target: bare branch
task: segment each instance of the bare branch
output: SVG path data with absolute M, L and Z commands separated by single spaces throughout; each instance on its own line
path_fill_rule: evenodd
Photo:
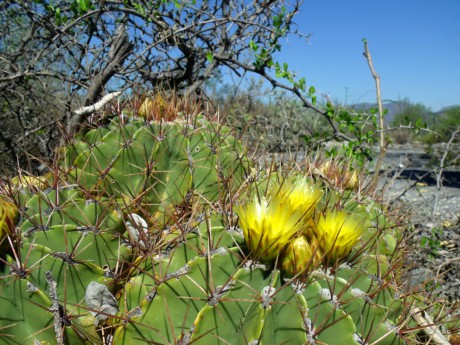
M 272 86 L 274 88 L 282 89 L 290 92 L 296 96 L 302 103 L 305 108 L 314 110 L 317 113 L 321 115 L 326 119 L 333 131 L 333 134 L 331 138 L 326 138 L 325 140 L 336 138 L 348 141 L 353 140 L 340 131 L 336 125 L 326 111 L 319 108 L 313 105 L 303 93 L 297 87 L 285 84 L 280 82 L 269 74 L 267 72 L 265 68 L 261 69 L 258 69 L 251 65 L 232 59 L 226 55 L 216 55 L 215 58 L 222 60 L 225 64 L 229 63 L 237 66 L 243 69 L 243 70 L 255 73 L 261 76 L 269 82 Z
M 298 35 L 293 20 L 303 0 L 273 0 L 261 2 L 221 1 L 180 2 L 180 9 L 172 2 L 140 2 L 135 5 L 128 1 L 119 0 L 92 2 L 89 8 L 71 7 L 69 1 L 55 0 L 52 6 L 47 6 L 45 1 L 5 0 L 0 15 L 0 31 L 5 44 L 0 47 L 0 101 L 9 103 L 4 115 L 9 124 L 2 129 L 3 138 L 11 138 L 11 143 L 3 142 L 4 149 L 17 152 L 41 151 L 33 154 L 39 156 L 49 154 L 39 150 L 43 138 L 57 138 L 53 146 L 63 142 L 57 128 L 64 128 L 64 135 L 74 135 L 87 119 L 89 109 L 82 112 L 72 110 L 95 105 L 110 90 L 146 90 L 158 88 L 173 89 L 183 95 L 200 94 L 207 80 L 227 67 L 237 75 L 243 75 L 247 72 L 256 73 L 270 82 L 275 87 L 294 93 L 306 108 L 321 113 L 332 128 L 333 136 L 343 140 L 350 140 L 335 125 L 333 120 L 327 113 L 310 103 L 302 91 L 273 77 L 269 68 L 254 68 L 254 54 L 248 42 L 254 42 L 272 56 L 279 50 L 280 40 L 291 35 Z M 60 120 L 63 126 L 49 126 L 36 131 L 37 127 Z M 282 18 L 280 25 L 274 26 L 274 17 Z M 26 116 L 23 108 L 30 103 Z M 26 161 L 20 153 L 19 161 Z
M 367 61 L 372 75 L 375 81 L 376 89 L 376 94 L 378 109 L 377 115 L 378 119 L 378 129 L 380 134 L 379 147 L 379 155 L 374 169 L 374 173 L 371 181 L 368 186 L 371 190 L 375 188 L 377 184 L 382 164 L 385 157 L 387 145 L 385 136 L 384 127 L 384 123 L 383 108 L 381 94 L 380 77 L 377 73 L 374 68 L 372 59 L 371 54 L 368 47 L 367 40 L 364 40 L 364 52 L 363 54 Z
M 100 110 L 108 103 L 117 97 L 121 95 L 122 91 L 117 91 L 119 92 L 114 92 L 106 95 L 99 101 L 92 105 L 79 108 L 74 111 L 75 115 L 82 116 L 91 114 Z

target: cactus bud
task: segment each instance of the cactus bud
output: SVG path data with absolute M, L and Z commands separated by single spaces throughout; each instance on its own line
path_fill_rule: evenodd
M 142 103 L 138 111 L 138 116 L 139 116 L 146 119 L 150 119 L 154 116 L 153 112 L 154 102 L 151 98 L 146 98 Z
M 359 182 L 358 173 L 355 171 L 351 172 L 349 171 L 347 175 L 346 187 L 349 189 L 355 189 L 359 187 Z
M 329 159 L 321 164 L 316 170 L 319 175 L 325 178 L 330 182 L 341 188 L 350 189 L 355 189 L 359 187 L 359 175 L 356 171 L 352 169 L 350 165 L 345 163 L 341 163 L 333 159 Z
M 40 190 L 43 190 L 51 186 L 52 184 L 53 175 L 50 173 L 48 173 L 43 176 L 34 176 L 24 175 L 15 177 L 10 180 L 11 184 L 15 190 L 22 188 L 32 188 Z
M 281 263 L 283 271 L 287 276 L 294 276 L 307 270 L 310 270 L 320 265 L 322 258 L 318 243 L 314 237 L 309 243 L 304 235 L 296 238 L 286 247 Z

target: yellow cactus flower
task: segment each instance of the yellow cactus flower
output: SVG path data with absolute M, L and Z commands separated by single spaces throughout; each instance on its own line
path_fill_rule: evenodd
M 0 196 L 0 246 L 4 248 L 8 246 L 8 242 L 6 239 L 7 235 L 12 234 L 15 223 L 16 224 L 19 212 L 15 204 L 8 201 Z
M 239 224 L 242 229 L 246 243 L 253 256 L 259 259 L 266 260 L 271 260 L 277 257 L 280 251 L 286 246 L 293 236 L 300 232 L 303 226 L 303 214 L 298 210 L 294 210 L 279 199 L 275 197 L 269 201 L 263 197 L 259 200 L 256 196 L 254 201 L 243 207 L 237 207 L 235 210 L 239 217 Z
M 323 191 L 314 185 L 305 178 L 300 178 L 294 181 L 291 179 L 286 180 L 281 186 L 278 193 L 281 199 L 285 200 L 289 203 L 291 208 L 295 210 L 300 209 L 301 211 L 306 217 L 312 214 L 316 205 L 323 195 Z
M 291 277 L 307 270 L 311 270 L 321 264 L 322 256 L 317 240 L 314 238 L 308 242 L 305 236 L 301 236 L 296 238 L 286 246 L 281 263 L 281 267 L 286 275 Z
M 344 211 L 327 211 L 325 215 L 321 215 L 315 229 L 316 235 L 322 250 L 324 251 L 329 262 L 335 262 L 347 256 L 351 250 L 357 243 L 364 232 L 366 227 L 366 222 L 361 218 L 352 215 Z

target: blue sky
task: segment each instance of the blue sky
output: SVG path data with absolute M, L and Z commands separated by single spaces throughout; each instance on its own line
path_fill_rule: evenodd
M 278 61 L 288 63 L 290 68 L 298 73 L 298 77 L 305 77 L 308 85 L 313 85 L 317 90 L 330 96 L 332 100 L 342 103 L 375 102 L 375 85 L 366 61 L 362 54 L 363 50 L 362 38 L 367 38 L 375 69 L 381 77 L 382 99 L 399 100 L 406 98 L 413 102 L 421 102 L 435 111 L 447 106 L 460 105 L 460 0 L 379 0 L 305 0 L 300 13 L 295 17 L 300 32 L 312 35 L 307 43 L 305 39 L 289 38 L 278 57 Z

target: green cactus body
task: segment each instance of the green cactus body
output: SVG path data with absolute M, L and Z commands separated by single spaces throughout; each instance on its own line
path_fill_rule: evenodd
M 53 328 L 53 315 L 48 309 L 52 303 L 46 291 L 40 289 L 33 285 L 26 279 L 13 279 L 6 285 L 0 286 L 0 301 L 1 309 L 0 314 L 1 344 L 32 344 L 36 341 L 41 344 L 56 344 L 56 338 Z M 78 332 L 78 321 L 74 320 L 73 325 L 65 327 L 65 339 L 67 344 L 85 344 L 84 340 Z M 90 332 L 84 332 L 89 336 Z

